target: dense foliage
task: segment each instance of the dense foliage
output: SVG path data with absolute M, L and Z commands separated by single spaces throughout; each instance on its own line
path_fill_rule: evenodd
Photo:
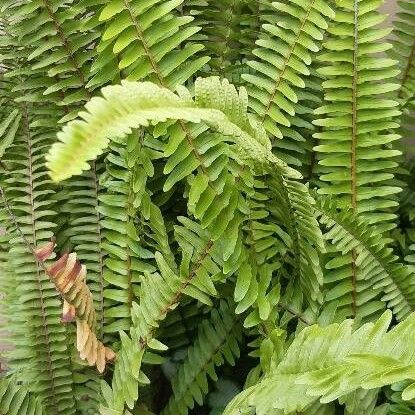
M 5 356 L 7 370 L 0 374 L 0 415 L 185 415 L 189 414 L 230 415 L 415 415 L 415 216 L 413 142 L 415 95 L 415 2 L 401 0 L 393 30 L 385 26 L 380 0 L 3 0 L 0 6 L 0 194 L 1 198 L 0 279 L 2 328 L 12 348 Z

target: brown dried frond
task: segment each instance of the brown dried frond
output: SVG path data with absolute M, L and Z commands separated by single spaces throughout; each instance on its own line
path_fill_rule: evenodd
M 105 369 L 106 363 L 115 360 L 115 353 L 109 348 L 104 346 L 102 342 L 97 339 L 95 332 L 96 318 L 92 295 L 86 283 L 86 267 L 80 263 L 75 253 L 66 253 L 55 261 L 52 265 L 48 266 L 43 262 L 53 254 L 55 246 L 55 241 L 53 240 L 44 246 L 35 249 L 34 253 L 38 261 L 43 264 L 47 274 L 55 285 L 64 300 L 63 309 L 62 321 L 67 322 L 76 320 L 77 330 L 77 335 L 76 346 L 82 360 L 86 360 L 90 366 L 95 365 L 101 374 Z

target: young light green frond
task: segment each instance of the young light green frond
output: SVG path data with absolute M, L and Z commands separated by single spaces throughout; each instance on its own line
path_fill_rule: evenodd
M 247 63 L 254 70 L 254 74 L 245 74 L 241 77 L 246 81 L 250 100 L 250 106 L 266 129 L 273 137 L 282 138 L 280 126 L 290 127 L 290 116 L 295 116 L 299 90 L 305 87 L 304 78 L 311 74 L 308 67 L 312 61 L 312 56 L 319 51 L 324 32 L 327 28 L 327 20 L 334 17 L 334 12 L 325 0 L 290 0 L 286 2 L 268 2 L 268 13 L 263 11 L 264 15 L 261 35 L 256 43 L 258 48 L 253 51 L 256 59 Z
M 168 403 L 161 413 L 163 415 L 187 415 L 190 409 L 194 409 L 195 403 L 202 405 L 205 396 L 209 389 L 209 378 L 216 382 L 217 376 L 214 368 L 226 364 L 235 365 L 235 361 L 240 355 L 239 345 L 242 336 L 240 319 L 232 311 L 232 306 L 222 300 L 218 309 L 214 309 L 208 319 L 202 321 L 194 344 L 188 348 L 186 357 L 171 380 L 173 394 Z
M 391 308 L 398 319 L 402 320 L 414 310 L 415 304 L 415 285 L 413 269 L 399 263 L 391 248 L 387 246 L 386 242 L 373 226 L 369 226 L 364 216 L 354 213 L 351 209 L 339 211 L 334 203 L 328 199 L 318 198 L 317 209 L 319 213 L 320 221 L 327 229 L 325 237 L 341 255 L 335 257 L 326 264 L 327 272 L 325 276 L 327 291 L 325 295 L 327 301 L 337 301 L 340 309 L 344 308 L 342 315 L 350 315 L 349 309 L 355 304 L 357 305 L 356 316 L 361 319 L 367 319 L 370 315 L 378 313 L 383 310 L 386 304 Z M 351 287 L 350 265 L 353 261 L 358 268 L 356 281 L 354 281 L 355 287 Z M 350 298 L 356 294 L 356 298 Z
M 44 409 L 38 397 L 30 392 L 30 385 L 26 383 L 21 383 L 20 378 L 25 378 L 19 373 L 8 377 L 0 377 L 0 413 L 10 415 L 45 415 Z
M 248 408 L 255 409 L 257 415 L 281 415 L 295 411 L 302 411 L 318 399 L 322 404 L 333 401 L 361 388 L 369 390 L 405 380 L 415 381 L 413 366 L 414 345 L 412 335 L 415 324 L 415 317 L 413 313 L 392 329 L 388 331 L 392 315 L 387 311 L 376 323 L 368 323 L 358 328 L 353 328 L 353 321 L 347 320 L 340 324 L 333 324 L 326 327 L 313 326 L 305 329 L 294 339 L 283 359 L 276 369 L 256 385 L 239 394 L 226 408 L 224 415 L 249 413 Z M 403 391 L 403 399 L 411 399 L 413 395 L 413 383 Z
M 233 93 L 232 87 L 224 80 L 222 84 L 213 79 L 199 80 L 196 84 L 196 101 L 191 100 L 188 95 L 180 96 L 149 82 L 139 83 L 125 81 L 120 85 L 102 88 L 103 97 L 94 97 L 86 106 L 87 112 L 81 112 L 80 116 L 83 120 L 77 120 L 70 123 L 58 134 L 59 143 L 53 145 L 47 158 L 51 175 L 55 181 L 59 181 L 88 169 L 87 161 L 95 159 L 108 146 L 109 140 L 115 137 L 122 137 L 130 133 L 132 128 L 163 122 L 170 119 L 187 121 L 195 123 L 203 122 L 226 137 L 232 139 L 240 156 L 249 161 L 260 171 L 271 166 L 288 175 L 298 177 L 298 173 L 288 167 L 271 153 L 269 141 L 264 130 L 250 119 L 246 112 L 246 96 L 241 90 L 239 100 Z M 222 92 L 231 102 L 225 100 L 218 102 L 213 99 Z M 228 116 L 221 111 L 225 105 L 228 110 Z M 198 166 L 194 165 L 189 173 Z M 223 89 L 217 90 L 221 85 Z M 214 107 L 219 104 L 219 108 Z
M 178 85 L 182 85 L 187 81 L 205 64 L 209 61 L 209 57 L 200 56 L 200 52 L 205 48 L 199 43 L 191 43 L 191 39 L 201 28 L 192 24 L 193 16 L 177 16 L 175 9 L 182 4 L 184 0 L 150 0 L 146 1 L 138 0 L 106 0 L 99 17 L 100 21 L 109 21 L 104 31 L 101 42 L 98 47 L 99 55 L 91 70 L 96 74 L 89 85 L 102 85 L 101 78 L 106 75 L 101 73 L 101 68 L 107 65 L 111 61 L 113 66 L 117 64 L 126 79 L 133 81 L 147 80 L 155 82 L 161 86 L 174 89 Z M 116 71 L 107 68 L 112 73 Z
M 397 164 L 394 158 L 401 153 L 390 145 L 400 137 L 391 131 L 399 126 L 396 119 L 400 114 L 398 103 L 391 99 L 389 93 L 400 87 L 391 79 L 399 73 L 395 61 L 378 54 L 387 50 L 392 46 L 383 39 L 391 30 L 378 27 L 378 23 L 385 19 L 376 10 L 381 2 L 371 2 L 366 5 L 362 0 L 339 2 L 339 9 L 329 31 L 328 39 L 324 44 L 324 53 L 318 58 L 328 64 L 318 71 L 328 79 L 323 84 L 325 95 L 325 105 L 316 110 L 316 114 L 324 117 L 314 120 L 315 125 L 322 127 L 322 132 L 316 133 L 315 137 L 320 140 L 316 150 L 321 153 L 319 163 L 322 167 L 320 177 L 322 184 L 320 192 L 326 194 L 337 195 L 339 208 L 351 205 L 355 212 L 365 213 L 368 222 L 378 224 L 381 231 L 395 226 L 389 222 L 396 216 L 390 210 L 397 204 L 393 196 L 401 190 L 391 182 L 393 171 Z

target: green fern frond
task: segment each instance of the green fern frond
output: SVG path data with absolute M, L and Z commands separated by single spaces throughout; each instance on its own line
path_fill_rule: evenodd
M 413 271 L 408 267 L 397 262 L 397 257 L 376 229 L 368 225 L 365 216 L 354 213 L 351 209 L 339 211 L 336 205 L 328 199 L 319 198 L 317 206 L 320 217 L 320 221 L 327 229 L 325 237 L 341 255 L 335 257 L 325 265 L 328 271 L 325 277 L 327 289 L 326 296 L 326 301 L 337 301 L 340 309 L 346 309 L 341 313 L 346 316 L 351 315 L 350 308 L 357 307 L 353 310 L 359 318 L 365 318 L 384 309 L 385 303 L 392 309 L 399 320 L 403 319 L 414 310 L 415 304 Z M 356 263 L 358 271 L 356 280 L 351 278 L 351 263 Z
M 290 282 L 299 288 L 308 300 L 308 303 L 315 311 L 321 301 L 321 287 L 323 280 L 323 276 L 320 263 L 320 254 L 325 251 L 323 238 L 317 221 L 315 217 L 315 202 L 309 193 L 307 187 L 300 182 L 292 180 L 286 180 L 286 184 L 282 186 L 281 179 L 275 178 L 269 181 L 269 185 L 275 194 L 273 210 L 282 223 L 286 226 L 292 240 L 292 247 L 294 259 L 295 279 Z
M 117 359 L 111 390 L 108 385 L 104 384 L 103 389 L 103 396 L 106 402 L 105 406 L 122 414 L 125 403 L 131 410 L 138 397 L 138 384 L 146 381 L 146 377 L 141 370 L 142 360 L 147 349 L 163 350 L 167 348 L 153 337 L 161 321 L 165 319 L 168 312 L 176 307 L 181 296 L 191 284 L 193 280 L 198 274 L 198 270 L 213 245 L 208 243 L 192 265 L 188 268 L 190 258 L 185 258 L 179 276 L 172 270 L 159 252 L 155 257 L 160 273 L 142 276 L 140 294 L 140 306 L 133 302 L 131 311 L 133 324 L 128 337 L 125 333 L 121 335 L 121 350 Z M 105 407 L 100 411 L 105 414 Z
M 9 242 L 9 265 L 16 280 L 15 295 L 16 302 L 13 306 L 11 326 L 16 328 L 13 340 L 16 349 L 11 352 L 10 367 L 24 370 L 32 392 L 37 393 L 47 413 L 75 414 L 75 403 L 71 370 L 70 352 L 66 338 L 66 328 L 60 323 L 61 305 L 53 285 L 33 257 L 22 238 L 10 227 L 11 235 Z M 14 215 L 23 235 L 34 245 L 42 245 L 51 239 L 54 227 L 55 203 L 50 198 L 52 184 L 45 170 L 44 154 L 53 136 L 50 130 L 39 132 L 29 126 L 32 120 L 36 120 L 37 113 L 33 107 L 22 103 L 23 123 L 13 144 L 8 149 L 3 159 L 8 168 L 4 181 L 6 197 L 12 203 Z
M 388 94 L 400 87 L 390 80 L 399 73 L 394 60 L 376 55 L 393 47 L 383 39 L 391 30 L 387 28 L 378 28 L 377 25 L 384 20 L 385 16 L 379 14 L 376 10 L 381 2 L 366 2 L 359 0 L 342 2 L 332 24 L 328 30 L 329 38 L 324 44 L 325 52 L 318 58 L 328 64 L 318 71 L 328 78 L 323 83 L 326 104 L 317 110 L 315 114 L 325 116 L 314 121 L 315 125 L 323 127 L 323 131 L 314 135 L 320 141 L 316 149 L 321 153 L 319 163 L 322 167 L 320 193 L 336 195 L 339 207 L 351 206 L 354 211 L 364 213 L 369 222 L 378 224 L 378 230 L 386 230 L 395 227 L 390 221 L 396 217 L 390 209 L 396 205 L 395 194 L 401 190 L 390 181 L 394 177 L 393 170 L 397 165 L 394 159 L 400 152 L 389 147 L 400 136 L 390 131 L 399 126 L 396 119 L 400 114 L 398 103 L 390 99 Z
M 323 32 L 327 27 L 327 19 L 334 17 L 334 13 L 326 1 L 320 0 L 291 0 L 285 3 L 275 2 L 269 3 L 269 12 L 265 14 L 261 37 L 256 43 L 258 47 L 253 52 L 257 59 L 247 63 L 254 70 L 255 74 L 246 74 L 241 77 L 247 82 L 250 101 L 250 106 L 266 129 L 273 136 L 279 138 L 283 137 L 279 126 L 290 127 L 289 117 L 294 116 L 296 112 L 295 108 L 298 101 L 298 94 L 305 85 L 303 78 L 311 74 L 308 67 L 312 61 L 312 53 L 318 53 L 323 36 Z
M 137 211 L 142 202 L 141 198 L 145 190 L 147 175 L 151 175 L 152 163 L 149 151 L 142 148 L 140 134 L 132 134 L 120 142 L 112 142 L 111 147 L 111 153 L 106 156 L 106 174 L 101 176 L 101 184 L 106 191 L 99 199 L 98 211 L 102 216 L 101 224 L 103 229 L 103 248 L 107 254 L 104 260 L 104 277 L 106 284 L 104 295 L 106 301 L 105 314 L 107 321 L 105 328 L 107 334 L 129 329 L 131 323 L 130 312 L 132 301 L 138 298 L 138 284 L 140 280 L 140 273 L 147 272 L 154 272 L 154 267 L 146 261 L 154 255 L 142 246 L 139 233 L 134 223 Z M 151 171 L 146 172 L 145 166 Z
M 369 390 L 404 380 L 414 380 L 413 365 L 413 342 L 410 334 L 414 329 L 415 315 L 411 314 L 407 319 L 388 331 L 392 316 L 391 312 L 387 312 L 375 323 L 368 323 L 356 329 L 352 329 L 353 321 L 347 320 L 340 324 L 333 324 L 323 328 L 316 326 L 304 329 L 294 340 L 282 361 L 275 370 L 256 385 L 239 394 L 226 408 L 224 415 L 249 413 L 248 408 L 255 408 L 257 415 L 273 414 L 278 415 L 295 411 L 302 411 L 319 399 L 321 403 L 328 403 L 362 388 Z M 413 395 L 413 383 L 404 390 L 402 395 L 404 399 L 411 399 Z
M 27 79 L 27 85 L 31 87 L 32 99 L 39 101 L 51 101 L 58 102 L 60 106 L 67 106 L 65 120 L 75 118 L 77 110 L 72 107 L 89 100 L 90 93 L 86 85 L 91 60 L 95 53 L 93 46 L 100 34 L 96 31 L 83 32 L 83 26 L 85 11 L 73 1 L 59 0 L 43 0 L 29 4 L 23 0 L 18 0 L 3 7 L 6 16 L 10 22 L 8 28 L 12 37 L 19 46 L 24 48 L 28 65 L 17 73 L 24 73 L 29 77 L 33 72 L 45 77 L 40 82 L 31 84 L 30 78 Z
M 187 415 L 189 411 L 195 404 L 202 405 L 204 396 L 208 393 L 208 376 L 214 381 L 218 380 L 214 368 L 227 363 L 233 366 L 240 355 L 239 346 L 241 339 L 241 324 L 230 305 L 223 301 L 218 308 L 213 310 L 208 319 L 202 321 L 198 334 L 193 345 L 188 349 L 186 358 L 171 380 L 173 395 L 161 414 L 166 415 Z
M 221 77 L 226 76 L 228 80 L 233 81 L 241 70 L 244 64 L 244 60 L 252 54 L 252 50 L 259 30 L 260 10 L 260 2 L 250 2 L 246 0 L 227 0 L 223 1 L 209 1 L 195 2 L 195 4 L 185 4 L 187 12 L 195 17 L 196 24 L 201 25 L 201 30 L 198 34 L 198 36 L 205 46 L 210 57 L 209 66 L 205 71 L 212 75 L 215 74 Z
M 16 374 L 8 377 L 0 377 L 0 414 L 11 415 L 45 415 L 45 412 L 40 400 L 35 395 L 30 392 L 28 383 L 21 383 L 19 380 L 22 374 Z
M 209 57 L 197 56 L 204 48 L 202 44 L 189 42 L 190 38 L 198 32 L 201 28 L 191 24 L 193 17 L 189 16 L 178 16 L 174 10 L 183 3 L 183 0 L 172 0 L 168 1 L 154 0 L 145 1 L 135 0 L 107 0 L 99 17 L 100 21 L 110 21 L 102 35 L 102 40 L 98 48 L 100 54 L 92 69 L 96 74 L 89 84 L 102 84 L 100 80 L 102 76 L 99 71 L 111 60 L 124 73 L 124 77 L 132 81 L 145 80 L 153 81 L 164 87 L 173 88 L 184 83 L 196 73 L 203 65 L 209 61 Z
M 79 114 L 86 121 L 75 121 L 68 124 L 58 136 L 60 142 L 52 147 L 48 156 L 48 166 L 54 180 L 59 181 L 89 169 L 87 161 L 96 158 L 108 145 L 109 139 L 113 137 L 121 137 L 130 133 L 131 128 L 149 125 L 150 121 L 154 123 L 163 122 L 169 119 L 180 119 L 197 123 L 203 121 L 225 136 L 234 140 L 241 157 L 254 163 L 255 167 L 261 171 L 268 166 L 272 165 L 288 175 L 298 177 L 298 174 L 276 158 L 270 151 L 270 145 L 265 133 L 260 127 L 252 122 L 239 102 L 234 102 L 233 112 L 229 118 L 220 109 L 205 107 L 203 99 L 209 99 L 208 93 L 213 91 L 218 84 L 209 85 L 207 81 L 194 103 L 188 96 L 181 97 L 167 90 L 150 83 L 135 83 L 124 81 L 122 85 L 103 88 L 103 98 L 95 97 L 86 106 L 87 111 Z M 225 80 L 222 86 L 227 89 L 228 85 Z M 235 99 L 231 94 L 228 98 Z M 191 168 L 190 174 L 196 166 Z M 200 86 L 204 85 L 200 80 Z M 243 89 L 241 92 L 243 100 Z

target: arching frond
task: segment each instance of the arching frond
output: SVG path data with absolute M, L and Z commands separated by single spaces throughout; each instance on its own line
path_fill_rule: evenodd
M 53 146 L 48 157 L 48 164 L 52 176 L 57 182 L 89 168 L 87 161 L 96 158 L 108 145 L 109 139 L 115 136 L 121 137 L 129 133 L 131 128 L 149 125 L 150 121 L 154 123 L 163 122 L 169 119 L 180 119 L 197 123 L 203 121 L 225 136 L 232 138 L 237 146 L 237 150 L 244 159 L 251 160 L 260 171 L 268 165 L 274 165 L 285 173 L 297 176 L 295 172 L 277 159 L 270 151 L 270 145 L 265 133 L 262 129 L 249 120 L 244 105 L 244 90 L 241 91 L 241 102 L 234 102 L 228 118 L 220 109 L 212 108 L 208 105 L 212 103 L 208 94 L 214 92 L 212 87 L 221 85 L 204 83 L 201 79 L 195 103 L 187 96 L 181 97 L 167 90 L 150 83 L 137 83 L 123 82 L 122 85 L 103 88 L 103 98 L 95 97 L 86 106 L 87 112 L 79 114 L 86 120 L 70 122 L 58 136 L 60 142 Z M 225 80 L 223 86 L 225 92 L 229 85 Z M 196 166 L 192 166 L 189 173 L 193 171 Z M 114 112 L 115 107 L 122 112 Z M 229 98 L 235 99 L 230 93 Z

